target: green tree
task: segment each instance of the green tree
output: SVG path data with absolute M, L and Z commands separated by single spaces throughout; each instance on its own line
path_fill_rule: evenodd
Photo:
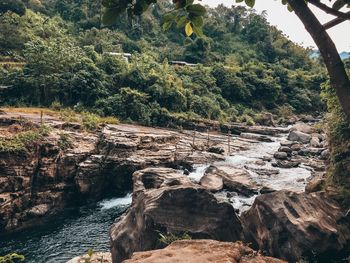
M 2 0 L 0 3 L 0 15 L 1 15 L 9 11 L 10 11 L 17 14 L 21 16 L 25 14 L 26 10 L 25 4 L 20 0 Z
M 344 65 L 332 40 L 326 30 L 342 22 L 350 19 L 350 14 L 339 11 L 343 7 L 349 6 L 349 0 L 334 0 L 332 8 L 318 0 L 309 0 L 307 1 L 323 11 L 336 16 L 335 19 L 324 25 L 321 24 L 304 0 L 282 0 L 282 4 L 288 4 L 288 8 L 295 11 L 296 14 L 305 26 L 307 30 L 313 38 L 319 49 L 326 65 L 331 81 L 332 86 L 334 87 L 342 108 L 349 119 L 350 117 L 350 80 L 346 73 Z M 175 21 L 179 27 L 184 27 L 187 36 L 196 35 L 202 38 L 203 17 L 207 10 L 199 4 L 194 3 L 194 1 L 178 0 L 174 0 L 174 9 L 163 17 L 163 29 L 169 29 Z M 139 16 L 149 8 L 150 4 L 156 2 L 156 0 L 152 1 L 141 0 L 133 1 L 129 0 L 117 1 L 107 0 L 103 2 L 105 7 L 104 20 L 105 25 L 115 22 L 120 14 L 126 10 L 131 19 L 136 16 Z M 236 2 L 245 2 L 248 6 L 253 7 L 256 0 L 236 0 Z
M 146 94 L 130 88 L 128 87 L 120 89 L 120 93 L 97 102 L 97 107 L 102 109 L 104 113 L 120 117 L 121 119 L 128 120 L 138 121 L 145 124 L 150 124 L 150 110 L 148 106 L 147 107 L 149 96 Z

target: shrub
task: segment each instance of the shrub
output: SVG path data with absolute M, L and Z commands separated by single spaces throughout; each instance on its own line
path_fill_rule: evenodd
M 55 100 L 54 103 L 53 101 L 50 107 L 52 109 L 56 111 L 58 111 L 62 109 L 62 105 L 59 101 Z
M 99 117 L 99 123 L 104 124 L 119 124 L 119 120 L 115 117 L 109 116 L 105 117 Z
M 65 109 L 60 111 L 60 117 L 63 121 L 68 122 L 79 122 L 79 119 L 77 115 L 72 109 L 68 108 Z
M 9 153 L 18 152 L 26 150 L 26 147 L 31 144 L 34 143 L 40 139 L 42 135 L 37 131 L 27 131 L 18 134 L 10 138 L 0 138 L 0 152 L 5 152 Z
M 20 255 L 16 253 L 10 253 L 12 254 L 8 254 L 4 256 L 0 256 L 0 263 L 10 263 L 21 262 L 25 260 L 25 257 L 22 255 Z
M 293 112 L 293 107 L 289 105 L 283 105 L 278 108 L 278 115 L 284 118 L 288 118 L 294 115 Z
M 53 129 L 49 126 L 44 124 L 45 125 L 41 125 L 39 129 L 39 131 L 40 135 L 44 136 L 48 136 L 52 130 Z
M 65 150 L 73 147 L 73 144 L 68 134 L 62 133 L 59 134 L 58 144 L 61 150 Z
M 246 125 L 251 126 L 255 125 L 255 123 L 253 117 L 250 116 L 246 114 L 241 115 L 243 116 L 238 117 L 238 122 L 245 123 Z
M 95 130 L 99 128 L 101 124 L 118 124 L 119 122 L 119 120 L 117 118 L 109 116 L 107 117 L 100 117 L 99 115 L 92 113 L 87 112 L 83 112 L 81 113 L 82 123 L 85 130 L 91 131 Z
M 91 131 L 95 130 L 99 128 L 100 121 L 100 117 L 97 115 L 92 113 L 86 112 L 82 112 L 81 115 L 82 119 L 82 123 L 85 130 Z
M 164 245 L 168 245 L 175 241 L 180 240 L 191 240 L 192 238 L 188 233 L 184 233 L 180 235 L 172 234 L 174 233 L 169 233 L 165 234 L 159 233 L 159 239 L 158 239 L 160 243 Z
M 140 92 L 134 89 L 128 88 L 122 88 L 119 93 L 104 99 L 97 101 L 96 108 L 100 109 L 106 115 L 111 115 L 115 116 L 124 120 L 137 121 L 144 124 L 150 124 L 150 109 L 148 103 L 148 96 L 146 93 Z

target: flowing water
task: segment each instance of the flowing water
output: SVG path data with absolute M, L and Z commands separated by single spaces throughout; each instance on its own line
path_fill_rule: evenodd
M 26 263 L 64 263 L 74 257 L 85 253 L 91 248 L 96 251 L 109 251 L 109 241 L 108 232 L 109 228 L 116 218 L 122 214 L 131 203 L 131 193 L 124 197 L 105 200 L 93 205 L 80 207 L 81 208 L 66 213 L 52 219 L 49 223 L 44 226 L 37 227 L 34 229 L 23 231 L 4 237 L 0 237 L 0 255 L 4 255 L 11 252 L 17 252 L 26 256 Z
M 276 190 L 282 190 L 284 189 L 299 192 L 304 191 L 306 185 L 306 181 L 311 175 L 310 168 L 302 166 L 295 168 L 277 168 L 272 166 L 270 162 L 265 162 L 265 165 L 261 166 L 256 164 L 256 161 L 261 160 L 264 156 L 272 158 L 274 153 L 278 151 L 281 141 L 286 141 L 286 134 L 279 137 L 271 137 L 275 142 L 266 142 L 252 143 L 248 149 L 237 152 L 230 156 L 227 156 L 225 161 L 215 163 L 213 164 L 218 166 L 222 165 L 246 170 L 249 173 L 251 180 L 261 187 L 264 186 Z M 230 193 L 228 196 L 228 192 L 224 191 L 215 194 L 219 200 L 228 201 L 232 204 L 234 208 L 242 212 L 248 209 L 253 203 L 255 199 L 259 194 L 249 197 L 242 196 L 235 193 Z M 206 170 L 211 165 L 204 165 L 196 168 L 194 172 L 190 173 L 189 177 L 195 182 L 199 182 L 204 175 Z M 255 170 L 261 171 L 264 170 L 277 172 L 276 174 L 264 175 L 255 172 Z M 240 140 L 237 136 L 235 139 Z
M 31 263 L 62 263 L 78 255 L 84 254 L 90 247 L 96 251 L 109 251 L 109 245 L 108 230 L 111 225 L 127 208 L 131 203 L 131 193 L 124 197 L 104 200 L 96 204 L 84 206 L 67 212 L 52 219 L 49 223 L 44 226 L 39 226 L 34 229 L 24 231 L 5 237 L 0 237 L 0 256 L 11 252 L 17 252 L 26 256 L 26 262 Z M 215 164 L 237 167 L 248 171 L 253 181 L 262 186 L 266 186 L 277 190 L 284 189 L 288 189 L 296 191 L 302 191 L 305 186 L 305 179 L 311 175 L 311 171 L 304 167 L 288 169 L 274 168 L 268 162 L 263 166 L 257 166 L 255 162 L 265 156 L 272 156 L 278 149 L 280 145 L 280 141 L 285 140 L 285 136 L 280 137 L 274 137 L 275 142 L 269 143 L 262 142 L 250 144 L 250 149 L 239 152 L 227 157 L 225 161 Z M 254 201 L 257 195 L 249 197 L 240 196 L 235 193 L 230 193 L 229 198 L 227 191 L 215 194 L 218 198 L 231 203 L 234 207 L 242 212 L 247 209 Z M 210 163 L 199 167 L 192 173 L 189 176 L 192 180 L 198 182 L 204 174 Z M 278 169 L 279 173 L 267 176 L 251 171 L 255 169 Z

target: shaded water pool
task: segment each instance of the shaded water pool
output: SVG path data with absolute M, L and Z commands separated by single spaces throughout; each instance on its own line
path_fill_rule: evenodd
M 100 252 L 109 251 L 109 243 L 108 230 L 112 223 L 128 208 L 131 203 L 131 193 L 123 197 L 104 200 L 96 204 L 88 205 L 68 211 L 66 213 L 51 219 L 45 226 L 41 226 L 34 229 L 22 231 L 8 236 L 0 236 L 0 255 L 4 255 L 11 252 L 15 252 L 25 255 L 27 263 L 64 263 L 73 257 L 83 254 L 90 248 Z

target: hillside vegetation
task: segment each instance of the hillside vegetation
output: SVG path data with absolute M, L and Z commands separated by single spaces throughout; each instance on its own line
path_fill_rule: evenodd
M 85 0 L 76 1 L 70 0 L 32 0 L 26 3 L 27 10 L 23 16 L 10 12 L 0 15 L 0 80 L 1 90 L 0 103 L 6 105 L 35 106 L 55 106 L 71 107 L 78 111 L 89 110 L 101 115 L 113 115 L 123 120 L 134 121 L 149 125 L 167 125 L 177 118 L 204 119 L 253 122 L 257 112 L 268 111 L 284 116 L 293 113 L 316 113 L 324 108 L 319 96 L 320 84 L 326 80 L 319 62 L 309 58 L 309 51 L 290 41 L 282 33 L 268 23 L 263 14 L 259 15 L 243 7 L 235 7 L 229 8 L 222 6 L 209 10 L 204 28 L 205 38 L 186 38 L 184 32 L 174 25 L 166 32 L 162 31 L 161 22 L 162 16 L 170 5 L 165 1 L 149 10 L 139 21 L 130 24 L 126 16 L 120 18 L 116 25 L 106 28 L 101 25 L 100 5 L 99 1 Z M 173 59 L 199 64 L 193 67 L 171 65 Z M 132 53 L 129 64 L 120 56 L 111 55 L 110 52 Z

